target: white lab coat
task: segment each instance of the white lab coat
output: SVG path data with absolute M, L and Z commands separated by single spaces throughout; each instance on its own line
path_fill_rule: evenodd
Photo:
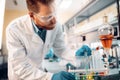
M 47 30 L 46 39 L 45 44 L 42 40 L 34 31 L 31 20 L 29 16 L 30 15 L 26 15 L 26 16 L 21 17 L 11 22 L 8 26 L 6 30 L 7 43 L 8 53 L 8 74 L 9 80 L 51 80 L 53 73 L 45 72 L 43 70 L 41 66 L 42 61 L 45 55 L 52 46 L 54 50 L 57 55 L 67 59 L 67 58 L 70 59 L 72 58 L 70 57 L 65 56 L 66 54 L 62 53 L 66 50 L 63 39 L 64 40 L 62 32 L 62 28 L 60 24 L 56 23 L 56 27 L 52 30 Z

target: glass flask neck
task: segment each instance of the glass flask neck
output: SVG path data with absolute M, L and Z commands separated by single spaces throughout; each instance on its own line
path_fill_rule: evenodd
M 103 19 L 103 23 L 108 23 L 108 16 L 104 16 Z

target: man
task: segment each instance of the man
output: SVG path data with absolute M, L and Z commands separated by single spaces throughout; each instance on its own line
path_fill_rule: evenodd
M 56 20 L 55 15 L 54 0 L 26 0 L 28 11 L 29 9 L 29 15 L 24 16 L 17 19 L 11 22 L 8 26 L 6 30 L 7 43 L 8 53 L 8 72 L 9 80 L 75 80 L 74 76 L 68 72 L 62 71 L 58 73 L 55 73 L 45 72 L 43 68 L 42 70 L 41 64 L 43 60 L 45 55 L 51 47 L 53 48 L 56 55 L 63 58 L 67 60 L 70 60 L 70 57 L 66 56 L 67 54 L 65 46 L 63 39 L 62 27 L 61 26 Z

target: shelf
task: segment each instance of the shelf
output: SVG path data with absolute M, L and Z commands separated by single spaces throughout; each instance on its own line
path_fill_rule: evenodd
M 118 25 L 118 21 L 117 20 L 112 21 L 108 23 L 111 24 L 113 26 L 114 30 L 118 31 L 117 33 L 114 33 L 114 36 L 115 38 L 118 37 L 119 31 L 118 31 L 118 26 L 117 25 Z M 88 30 L 83 31 L 82 33 L 80 33 L 82 35 L 82 34 L 87 34 L 92 32 L 95 32 L 98 31 L 98 28 L 103 25 L 102 24 L 101 25 L 94 26 L 95 27 Z M 115 36 L 117 36 L 115 37 Z
M 110 1 L 106 0 L 93 0 L 93 2 L 89 4 L 85 7 L 83 7 L 85 8 L 81 10 L 68 20 L 65 24 L 66 26 L 70 28 L 71 27 L 74 25 L 74 18 L 76 18 L 76 20 L 77 24 L 86 19 L 100 11 L 104 9 L 112 4 L 116 2 L 116 0 L 108 0 Z

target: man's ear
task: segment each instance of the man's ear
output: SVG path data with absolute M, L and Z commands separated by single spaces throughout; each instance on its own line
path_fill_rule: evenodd
M 28 13 L 30 17 L 31 18 L 33 19 L 34 18 L 34 14 L 31 12 Z

